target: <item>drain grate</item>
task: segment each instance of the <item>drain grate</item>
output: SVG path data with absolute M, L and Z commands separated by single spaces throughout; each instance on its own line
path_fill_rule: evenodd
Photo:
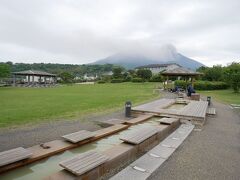
M 173 140 L 180 140 L 180 138 L 176 137 L 172 137 Z
M 149 154 L 149 155 L 156 158 L 161 158 L 159 155 L 152 153 Z
M 172 146 L 165 144 L 161 144 L 161 146 L 169 148 L 172 148 Z
M 141 172 L 146 172 L 146 169 L 140 168 L 142 167 L 134 166 L 133 165 L 133 169 Z

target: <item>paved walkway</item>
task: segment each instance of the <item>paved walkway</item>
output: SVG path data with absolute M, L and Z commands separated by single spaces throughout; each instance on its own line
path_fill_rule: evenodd
M 192 133 L 179 148 L 159 169 L 150 179 L 153 180 L 161 179 L 174 180 L 180 180 L 211 179 L 211 180 L 215 179 L 220 180 L 224 179 L 239 180 L 240 178 L 240 112 L 236 110 L 232 110 L 228 105 L 221 104 L 215 102 L 213 106 L 217 108 L 217 116 L 213 117 L 207 119 L 206 123 L 201 132 L 193 131 Z

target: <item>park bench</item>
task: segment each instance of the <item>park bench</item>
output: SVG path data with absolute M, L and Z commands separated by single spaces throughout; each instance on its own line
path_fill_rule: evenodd
M 0 166 L 8 165 L 9 164 L 22 160 L 26 159 L 30 157 L 31 157 L 32 153 L 28 150 L 25 149 L 21 147 L 19 147 L 17 148 L 1 152 L 0 153 Z
M 62 136 L 62 137 L 68 141 L 69 141 L 73 143 L 77 143 L 84 140 L 91 138 L 95 136 L 95 133 L 89 131 L 83 130 L 73 133 Z
M 78 176 L 79 176 L 99 166 L 104 163 L 108 160 L 108 158 L 107 156 L 93 151 L 88 151 L 90 152 L 83 153 L 67 160 L 60 162 L 59 165 L 65 169 Z
M 157 129 L 158 128 L 152 127 L 144 127 L 139 130 L 135 131 L 132 133 L 128 135 L 121 137 L 120 136 L 120 140 L 124 141 L 126 143 L 132 144 L 136 145 L 139 144 L 145 140 L 149 138 L 158 132 Z

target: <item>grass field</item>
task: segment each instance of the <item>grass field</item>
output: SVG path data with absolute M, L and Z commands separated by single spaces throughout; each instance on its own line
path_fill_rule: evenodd
M 132 101 L 134 105 L 159 97 L 159 94 L 153 94 L 153 89 L 156 83 L 122 83 L 120 84 L 106 84 L 84 85 L 65 86 L 54 88 L 0 88 L 0 127 L 9 127 L 32 123 L 33 124 L 45 121 L 61 119 L 73 119 L 92 113 L 106 112 L 124 108 L 125 101 L 130 100 Z
M 232 89 L 227 89 L 229 90 L 221 90 L 205 91 L 198 91 L 202 94 L 206 96 L 210 96 L 216 100 L 229 104 L 240 104 L 240 93 L 234 93 Z

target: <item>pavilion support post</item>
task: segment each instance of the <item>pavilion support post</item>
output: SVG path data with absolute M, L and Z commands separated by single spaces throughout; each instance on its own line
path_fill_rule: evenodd
M 34 74 L 32 77 L 32 84 L 34 84 Z
M 30 84 L 30 75 L 28 75 L 28 84 Z
M 168 90 L 168 86 L 169 76 L 167 76 L 167 88 Z
M 13 86 L 16 86 L 16 75 L 14 73 L 13 78 Z
M 39 82 L 41 85 L 42 80 L 42 76 L 40 76 L 39 78 Z
M 44 76 L 44 83 L 46 86 L 46 76 Z
M 194 87 L 194 83 L 195 79 L 194 77 L 191 77 L 191 83 L 192 87 Z

